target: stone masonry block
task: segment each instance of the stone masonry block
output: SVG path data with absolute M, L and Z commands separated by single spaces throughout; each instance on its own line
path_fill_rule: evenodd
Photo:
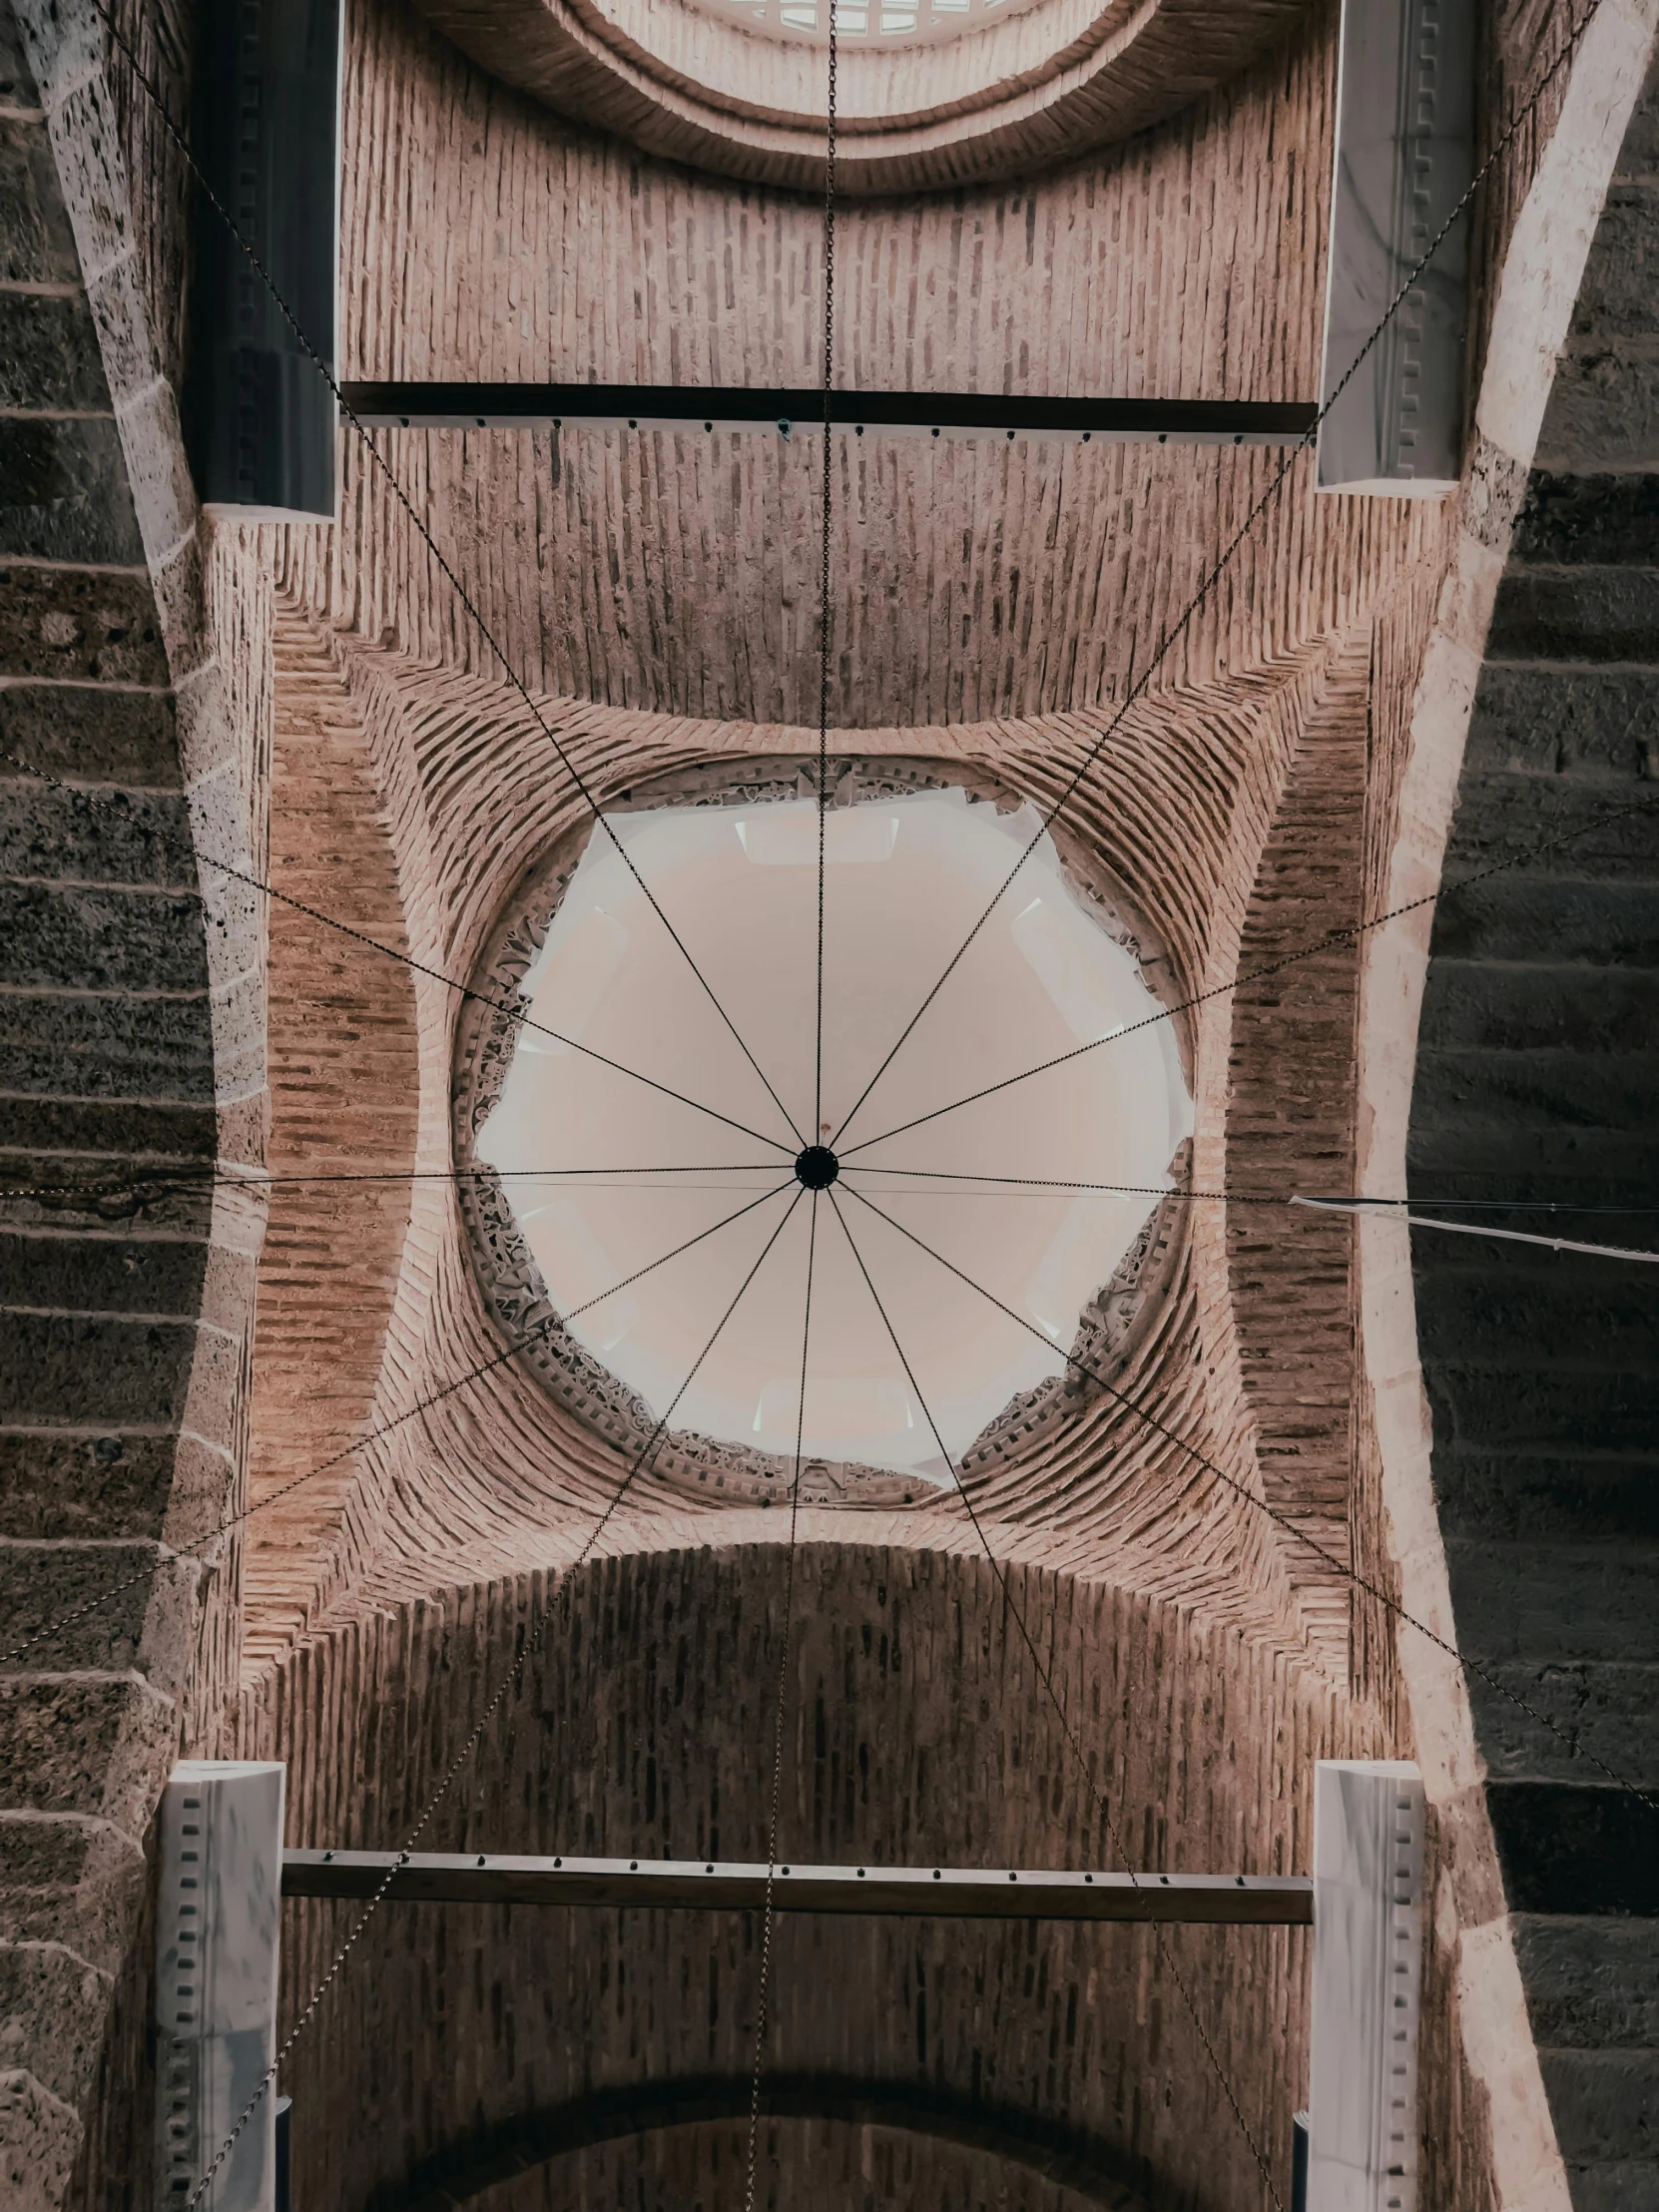
M 1659 181 L 1628 177 L 1610 185 L 1569 327 L 1572 337 L 1642 335 L 1659 331 Z
M 117 1972 L 145 1883 L 145 1861 L 141 1842 L 109 1822 L 77 1816 L 0 1811 L 0 1926 L 12 1940 L 64 1943 L 104 1971 Z
M 1535 954 L 1541 941 L 1561 962 L 1592 963 L 1599 969 L 1632 968 L 1659 974 L 1659 884 L 1570 882 L 1516 884 L 1499 877 L 1472 886 L 1441 902 L 1435 918 L 1436 960 L 1518 962 Z
M 213 1049 L 206 995 L 142 999 L 123 994 L 16 993 L 0 999 L 0 1085 L 12 1091 L 126 1098 L 151 1096 L 184 1100 L 212 1098 L 214 1087 Z
M 0 2051 L 7 2059 L 21 2060 L 50 2093 L 68 2103 L 80 2104 L 92 2086 L 113 1985 L 112 1977 L 61 1943 L 0 1942 Z
M 1446 865 L 1447 884 L 1454 885 L 1461 872 L 1502 860 L 1505 879 L 1524 881 L 1553 880 L 1563 877 L 1652 881 L 1659 875 L 1659 789 L 1638 778 L 1604 785 L 1571 776 L 1494 773 L 1465 777 L 1460 790 Z
M 96 331 L 85 295 L 0 291 L 0 407 L 49 411 L 109 414 L 110 406 Z
M 0 282 L 74 284 L 81 279 L 73 234 L 61 201 L 49 137 L 43 121 L 0 115 Z
M 4 2065 L 5 2053 L 0 2056 L 0 2175 L 9 2212 L 58 2212 L 84 2135 L 81 2120 L 72 2105 L 52 2095 L 25 2066 Z
M 1637 1104 L 1620 1064 L 1626 1053 L 1643 1054 L 1659 1037 L 1659 969 L 1591 970 L 1578 963 L 1558 965 L 1468 962 L 1442 957 L 1437 947 L 1423 1002 L 1419 1035 L 1423 1048 L 1522 1055 L 1540 1050 L 1573 1052 L 1598 1058 L 1613 1102 Z
M 1457 1538 L 1446 1544 L 1447 1566 L 1461 1646 L 1484 1662 L 1570 1663 L 1604 1661 L 1659 1665 L 1659 1611 L 1651 1602 L 1659 1548 L 1626 1546 L 1613 1555 L 1592 1544 L 1539 1546 L 1515 1542 L 1473 1542 Z
M 207 1254 L 202 1240 L 110 1234 L 97 1237 L 0 1231 L 0 1306 L 92 1315 L 160 1315 L 195 1321 L 200 1314 Z
M 1659 1664 L 1646 1661 L 1498 1661 L 1485 1669 L 1492 1681 L 1470 1674 L 1469 1689 L 1479 1743 L 1490 1774 L 1506 1778 L 1536 1778 L 1562 1781 L 1605 1780 L 1607 1769 L 1651 1793 L 1659 1792 Z
M 197 873 L 187 809 L 182 796 L 166 793 L 135 795 L 119 791 L 88 793 L 61 790 L 30 778 L 0 778 L 0 875 L 36 881 L 64 878 L 89 884 L 141 884 L 188 893 L 197 890 Z
M 0 1674 L 85 1668 L 118 1673 L 138 1663 L 153 1586 L 167 1569 L 154 1545 L 138 1543 L 0 1542 Z
M 1659 2047 L 1659 1976 L 1654 1969 L 1659 1930 L 1648 1922 L 1607 1918 L 1556 1919 L 1516 1915 L 1511 1927 L 1526 1985 L 1528 2006 L 1538 2044 L 1553 2047 Z
M 0 418 L 0 555 L 89 563 L 132 564 L 144 556 L 119 431 L 110 416 Z
M 211 1163 L 216 1155 L 217 1119 L 211 1105 L 140 1101 L 61 1101 L 0 1095 L 0 1151 L 59 1164 L 64 1156 L 79 1156 L 79 1167 L 101 1173 L 106 1165 L 140 1161 L 160 1167 Z
M 1521 773 L 1549 777 L 1604 778 L 1621 782 L 1659 776 L 1659 700 L 1651 674 L 1641 671 L 1583 668 L 1560 669 L 1515 662 L 1489 664 L 1481 674 L 1469 727 L 1464 771 Z M 1557 864 L 1571 872 L 1570 851 Z
M 1539 2055 L 1560 2146 L 1565 2157 L 1647 2161 L 1659 2158 L 1659 2051 L 1599 2051 L 1545 2049 Z
M 80 1429 L 114 1425 L 173 1426 L 181 1418 L 199 1334 L 189 1321 L 129 1321 L 79 1316 L 10 1315 L 0 1350 L 0 1398 L 13 1425 L 67 1425 Z
M 1659 469 L 1659 346 L 1653 339 L 1623 339 L 1608 343 L 1586 342 L 1560 356 L 1536 456 L 1539 463 L 1559 469 Z
M 1615 564 L 1650 567 L 1659 564 L 1659 477 L 1634 472 L 1583 474 L 1534 469 L 1514 531 L 1510 558 L 1517 563 L 1564 564 Z
M 170 1435 L 106 1433 L 69 1435 L 0 1430 L 0 1537 L 53 1539 L 128 1537 L 154 1540 L 161 1536 L 183 1444 Z
M 1659 568 L 1584 565 L 1559 568 L 1515 567 L 1507 571 L 1498 592 L 1489 633 L 1489 654 L 1508 661 L 1629 662 L 1659 666 Z
M 196 992 L 208 983 L 201 900 L 188 892 L 133 892 L 112 888 L 0 883 L 0 941 L 6 945 L 6 980 L 15 986 L 70 989 Z
M 88 783 L 107 783 L 172 792 L 180 788 L 175 706 L 169 695 L 113 687 L 15 684 L 0 689 L 0 749 L 57 776 Z M 0 761 L 0 776 L 10 773 L 9 764 Z
M 0 595 L 0 671 L 13 675 L 166 687 L 169 677 L 160 622 L 148 575 L 139 569 L 36 568 L 20 564 L 7 570 L 5 594 Z
M 175 1705 L 138 1674 L 98 1675 L 0 1676 L 0 1802 L 10 1809 L 106 1819 L 135 1836 L 142 1835 L 176 1746 L 177 1720 Z

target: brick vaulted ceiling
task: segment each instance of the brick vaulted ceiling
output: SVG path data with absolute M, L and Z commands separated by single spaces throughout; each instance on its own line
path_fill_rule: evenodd
M 777 1508 L 654 1473 L 632 1486 L 508 1701 L 485 1704 L 619 1480 L 619 1455 L 505 1352 L 452 1181 L 460 998 L 525 873 L 583 819 L 538 717 L 605 798 L 671 773 L 814 752 L 819 691 L 816 438 L 581 431 L 377 431 L 377 461 L 343 436 L 335 524 L 207 526 L 206 595 L 251 855 L 285 899 L 268 902 L 263 1097 L 251 1047 L 234 1142 L 272 1172 L 249 1360 L 224 1385 L 222 1478 L 257 1507 L 213 1592 L 187 1747 L 288 1761 L 291 1842 L 396 1842 L 484 1722 L 432 1846 L 764 1856 L 785 1534 Z M 1176 1212 L 1163 1271 L 1114 1380 L 1159 1425 L 1096 1395 L 975 1473 L 988 1564 L 952 1493 L 804 1512 L 782 1817 L 819 1856 L 1305 1869 L 1313 1760 L 1420 1748 L 1389 1618 L 1343 1570 L 1396 1586 L 1352 1225 L 1205 1202 Z M 1387 902 L 1425 648 L 1466 550 L 1453 504 L 1318 498 L 1301 459 L 1064 807 L 1058 830 L 1132 895 L 1186 1016 L 1196 1190 L 1351 1192 L 1369 1154 L 1364 943 L 1343 933 Z M 1308 2066 L 1305 1939 L 1277 1930 L 1230 1953 L 1186 1931 L 1158 1952 L 1135 1931 L 823 1931 L 798 1921 L 779 1933 L 763 2203 L 1198 2210 L 1256 2202 L 1260 2177 L 1239 2117 L 1281 2176 Z M 346 0 L 341 289 L 344 377 L 811 385 L 821 370 L 822 215 L 808 196 L 686 169 L 554 112 L 467 59 L 413 0 Z M 857 387 L 1306 401 L 1319 381 L 1336 11 L 1316 4 L 1148 128 L 1010 180 L 857 200 L 840 215 L 834 377 Z M 751 1918 L 508 1918 L 449 1908 L 379 1919 L 283 2072 L 297 2103 L 298 2202 L 350 2212 L 740 2203 L 758 1964 Z M 1279 467 L 1269 450 L 838 436 L 833 443 L 831 754 L 911 762 L 1045 804 L 1064 789 Z M 1425 1984 L 1424 2202 L 1484 2212 L 1515 2011 L 1461 2033 L 1458 1931 L 1502 1910 L 1478 1788 L 1459 1767 L 1439 1797 L 1441 1890 Z M 126 86 L 116 100 L 161 369 L 178 367 L 169 155 Z M 85 2202 L 116 2201 L 145 2095 L 142 1973 L 126 1973 Z M 1523 91 L 1560 28 L 1548 0 L 1494 10 L 1487 100 Z M 350 1924 L 318 1904 L 286 1921 L 282 1997 L 293 2020 Z M 1484 221 L 1495 267 L 1554 109 L 1497 173 Z M 529 695 L 512 685 L 378 466 L 392 473 Z M 173 67 L 172 9 L 124 0 L 147 57 Z M 258 1231 L 216 1209 L 246 1277 Z M 201 1305 L 229 1312 L 228 1263 L 213 1262 Z M 94 2106 L 89 2058 L 59 2099 Z
M 276 905 L 270 917 L 273 1174 L 387 1175 L 386 1183 L 276 1185 L 261 1269 L 249 1477 L 255 1502 L 331 1460 L 247 1529 L 241 1744 L 290 1759 L 294 1832 L 368 1841 L 420 1801 L 548 1574 L 575 1559 L 618 1477 L 617 1455 L 512 1360 L 406 1417 L 500 1348 L 451 1184 L 456 994 Z M 560 119 L 471 66 L 400 0 L 348 10 L 342 344 L 347 375 L 810 383 L 819 371 L 823 233 L 811 201 L 676 170 Z M 1334 39 L 1318 10 L 1284 44 L 1150 133 L 1034 181 L 848 206 L 839 231 L 837 379 L 861 386 L 1305 399 L 1317 382 Z M 812 751 L 817 700 L 818 441 L 807 437 L 377 432 L 379 450 L 582 774 L 605 796 L 675 769 Z M 1064 784 L 1279 464 L 1271 451 L 836 439 L 831 749 L 925 760 L 1044 802 Z M 980 1523 L 1083 1699 L 1110 1694 L 1098 1755 L 1162 1861 L 1303 1864 L 1309 1756 L 1394 1742 L 1388 1639 L 1330 1567 L 1123 1406 L 1099 1399 L 977 1479 Z M 1399 719 L 1446 534 L 1435 506 L 1316 501 L 1303 462 L 1067 810 L 1062 827 L 1132 891 L 1185 998 L 1361 917 L 1376 864 L 1371 762 Z M 883 2202 L 947 2203 L 957 2178 L 1031 2205 L 1242 2200 L 1254 2170 L 1162 1959 L 1124 1946 L 886 1945 L 850 1965 L 894 2049 L 816 1996 L 812 1943 L 780 1936 L 780 2026 L 800 2117 L 773 2122 L 768 2183 L 839 2203 L 830 2171 L 875 2159 Z M 413 2073 L 394 2030 L 432 1974 L 416 1932 L 389 1929 L 296 2080 L 347 2165 L 328 2179 L 343 2205 L 485 2201 L 497 2212 L 614 2190 L 726 2203 L 755 1962 L 746 1933 L 699 1962 L 668 1927 L 639 1948 L 550 1930 L 509 1960 L 452 1912 L 445 2026 Z M 523 872 L 582 817 L 547 743 L 371 461 L 346 439 L 339 525 L 275 544 L 272 881 L 445 975 L 469 975 Z M 450 1825 L 466 1846 L 762 1851 L 758 1718 L 770 1696 L 783 1530 L 777 1509 L 650 1477 L 608 1523 L 571 1617 Z M 949 1495 L 808 1509 L 789 1817 L 830 1857 L 953 1851 L 1064 1861 L 1098 1848 L 1040 1685 L 1024 1678 L 975 1535 Z M 1349 1227 L 1194 1206 L 1119 1384 L 1339 1560 L 1375 1561 L 1379 1499 L 1360 1414 Z M 1358 952 L 1352 940 L 1298 971 L 1210 1000 L 1190 1022 L 1196 1187 L 1353 1189 Z M 1283 2159 L 1306 2030 L 1296 1964 L 1283 1945 L 1236 2004 L 1220 1956 L 1189 1945 L 1178 1959 L 1274 2158 Z M 637 2098 L 642 2035 L 668 2101 L 605 2135 L 605 2097 Z M 333 1922 L 322 1908 L 297 1917 L 292 1985 L 324 1964 Z M 994 1988 L 997 2026 L 966 2027 L 961 1991 Z M 598 2025 L 613 1972 L 644 2008 Z M 674 1648 L 681 1721 L 666 1723 L 658 1670 Z M 567 1991 L 565 2026 L 530 2024 L 551 1986 Z M 1106 1996 L 1140 1977 L 1136 2028 Z M 954 1679 L 963 1636 L 982 1692 Z

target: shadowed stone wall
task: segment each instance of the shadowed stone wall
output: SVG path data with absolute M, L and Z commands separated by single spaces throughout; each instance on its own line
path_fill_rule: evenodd
M 60 2202 L 77 2164 L 82 2195 L 129 2185 L 147 2166 L 147 1840 L 154 1804 L 181 1744 L 198 1739 L 224 1703 L 239 1640 L 235 1553 L 211 1536 L 240 1498 L 259 1204 L 255 1195 L 149 1191 L 159 1177 L 203 1175 L 217 1159 L 257 1170 L 264 1142 L 263 961 L 258 908 L 198 872 L 204 849 L 246 866 L 259 813 L 258 719 L 235 716 L 260 694 L 259 605 L 236 604 L 241 543 L 204 548 L 168 388 L 156 372 L 125 220 L 125 176 L 84 10 L 14 9 L 0 0 L 0 2195 L 28 2212 Z M 106 2035 L 118 1984 L 131 2016 Z
M 1439 1200 L 1516 1197 L 1588 1210 L 1559 1216 L 1490 1215 L 1508 1227 L 1652 1249 L 1653 1217 L 1605 1210 L 1652 1205 L 1659 1166 L 1659 788 L 1642 811 L 1605 821 L 1659 783 L 1659 80 L 1651 79 L 1632 119 L 1592 247 L 1499 590 L 1471 719 L 1445 870 L 1450 880 L 1553 837 L 1571 840 L 1441 905 L 1432 940 L 1411 1121 L 1410 1192 L 1426 1212 Z M 1590 1761 L 1659 1796 L 1659 1269 L 1416 1231 L 1412 1255 L 1423 1370 L 1434 1417 L 1433 1471 L 1461 1644 L 1564 1734 L 1529 1719 L 1474 1675 L 1468 1681 L 1490 1808 L 1545 2084 L 1577 2212 L 1659 2203 L 1659 1814 Z

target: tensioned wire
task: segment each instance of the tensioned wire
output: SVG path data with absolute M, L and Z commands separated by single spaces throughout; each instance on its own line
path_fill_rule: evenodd
M 1423 1622 L 1380 1586 L 1329 1551 L 1295 1522 L 1226 1470 L 1139 1401 L 1117 1387 L 1089 1362 L 1070 1353 L 1060 1353 L 1065 1362 L 1143 1423 L 1178 1448 L 1207 1473 L 1261 1511 L 1343 1577 L 1384 1607 L 1522 1713 L 1559 1739 L 1573 1756 L 1584 1758 L 1610 1781 L 1657 1814 L 1659 1802 L 1579 1743 L 1577 1737 L 1544 1715 L 1485 1668 Z M 848 1194 L 1007 1318 L 1055 1352 L 1061 1351 L 1045 1333 L 1009 1307 L 862 1193 L 848 1186 Z
M 797 1434 L 791 1496 L 780 1658 L 775 1697 L 767 1872 L 763 1905 L 759 1994 L 753 2060 L 744 2212 L 754 2212 L 761 2092 L 771 1984 L 775 1885 L 778 1866 L 787 1682 L 792 1643 L 794 1591 L 797 1565 L 799 1516 L 804 1448 L 805 1404 L 807 1390 L 819 1193 L 814 1191 L 810 1222 Z
M 1012 1592 L 1006 1569 L 997 1557 L 960 1472 L 947 1451 L 907 1356 L 831 1187 L 831 1204 L 851 1252 L 940 1454 L 955 1479 L 956 1488 L 998 1587 L 1004 1606 L 1012 1618 L 1058 1718 L 1086 1786 L 1094 1798 L 1114 1850 L 1136 1891 L 1142 1887 L 1101 1785 L 1094 1779 L 1080 1740 Z M 1266 2186 L 1276 2212 L 1286 2212 L 1266 2156 L 1258 2143 L 1185 1979 L 1177 1967 L 1161 1926 L 1152 1923 L 1157 1949 L 1186 2006 L 1194 2028 Z
M 910 1131 L 1169 1020 L 1340 945 L 1350 943 L 1393 921 L 1573 843 L 1634 815 L 1654 813 L 1656 803 L 1646 798 L 1600 812 L 1593 820 L 1499 859 L 1413 899 L 1357 923 L 1328 932 L 1284 955 L 1059 1054 L 851 1145 L 839 1157 L 847 1160 L 877 1144 Z M 994 898 L 975 925 L 977 931 L 994 906 Z
M 274 2083 L 292 2046 L 315 2015 L 322 2000 L 395 1880 L 399 1865 L 407 1860 L 531 1658 L 543 1643 L 552 1611 L 551 1595 L 541 1606 L 530 1634 L 441 1780 L 380 1883 L 333 1957 L 189 2200 L 186 2212 L 195 2212 L 247 2124 Z M 791 1218 L 803 1193 L 800 1187 L 644 1446 L 637 1452 L 574 1560 L 560 1573 L 556 1587 L 567 1612 L 574 1578 L 587 1561 L 635 1479 L 654 1452 L 676 1409 Z
M 347 403 L 337 381 L 266 268 L 197 163 L 184 134 L 174 120 L 159 87 L 145 70 L 105 0 L 91 0 L 111 39 L 216 216 L 247 259 L 405 513 L 489 651 L 527 708 L 597 825 L 602 828 L 732 1037 L 796 1137 L 803 1143 L 798 1127 L 680 935 L 644 879 L 618 833 L 510 660 L 355 411 Z
M 433 966 L 378 940 L 359 928 L 326 913 L 240 866 L 199 849 L 193 854 L 198 862 L 267 897 L 272 898 L 363 946 L 434 981 L 462 998 L 508 1016 L 516 1025 L 545 1036 L 689 1108 L 788 1155 L 791 1147 L 536 1020 L 522 1002 L 518 1006 L 458 981 Z M 0 758 L 30 778 L 62 792 L 88 808 L 121 821 L 131 820 L 121 807 L 91 791 L 43 769 L 8 750 L 0 748 Z
M 1146 695 L 1155 674 L 1198 614 L 1257 523 L 1282 490 L 1301 456 L 1315 445 L 1319 430 L 1378 343 L 1496 164 L 1503 157 L 1581 41 L 1602 0 L 1592 0 L 1532 92 L 1497 140 L 1414 267 L 1407 273 L 1373 331 L 1256 501 L 1172 627 L 1166 630 L 1140 678 L 1134 680 L 1096 742 L 1047 811 L 1028 843 L 830 1140 L 836 1149 L 843 1134 L 978 935 L 991 914 L 1140 699 Z
M 305 1484 L 367 1448 L 527 1350 L 536 1337 L 573 1319 L 633 1285 L 784 1192 L 800 1188 L 793 1178 L 766 1192 L 566 1314 L 554 1315 L 391 1418 L 370 1427 L 340 1449 L 249 1506 L 224 1517 L 208 1535 L 169 1550 L 172 1557 L 200 1557 L 215 1547 L 227 1533 L 271 1508 Z M 160 1560 L 152 1560 L 149 1565 L 44 1626 L 0 1659 L 0 1664 L 11 1666 L 40 1644 L 128 1592 L 153 1580 Z

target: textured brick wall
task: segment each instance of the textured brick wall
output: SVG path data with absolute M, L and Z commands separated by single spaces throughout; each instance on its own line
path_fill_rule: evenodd
M 1330 1683 L 1186 1609 L 1016 1568 L 1011 1585 L 1110 1811 L 1103 1820 L 987 1565 L 842 1537 L 803 1553 L 789 1676 L 781 1848 L 786 1857 L 858 1862 L 1267 1870 L 1306 1865 L 1312 1760 L 1327 1750 L 1377 1748 Z M 580 2100 L 713 2080 L 729 2101 L 747 2082 L 758 1982 L 758 1927 L 747 1917 L 389 1908 L 361 1943 L 289 2065 L 305 2199 L 346 2207 L 409 2202 L 440 2183 L 460 2199 L 525 2124 Z M 1142 1931 L 790 1918 L 778 1921 L 769 2066 L 833 2115 L 850 2093 L 916 2099 L 938 2130 L 1046 2146 L 1110 2203 L 1105 2180 L 1192 2207 L 1259 2202 L 1261 2181 L 1150 1935 Z M 775 1548 L 744 1544 L 604 1562 L 591 1568 L 424 1839 L 436 1848 L 764 1858 L 782 1585 Z M 528 1578 L 399 1608 L 298 1652 L 245 1700 L 244 1744 L 290 1757 L 292 1840 L 373 1845 L 398 1841 L 482 1711 L 546 1585 Z M 1292 1931 L 1175 1931 L 1170 1949 L 1286 2194 L 1290 2113 L 1305 2093 L 1307 1936 Z M 664 2202 L 690 2204 L 722 2155 L 716 2203 L 738 2202 L 724 2129 L 702 2129 L 551 2173 L 547 2203 L 565 2201 L 582 2175 L 657 2170 Z M 920 2204 L 1013 2185 L 1002 2155 L 951 2164 L 915 2129 L 869 2153 L 917 2163 Z M 290 1905 L 284 1918 L 287 2005 L 297 2008 L 347 1922 L 346 1908 Z M 792 2161 L 783 2142 L 760 2202 L 784 2204 Z M 501 2211 L 544 2201 L 530 2185 L 486 2200 Z M 809 2201 L 838 2201 L 821 2175 Z

